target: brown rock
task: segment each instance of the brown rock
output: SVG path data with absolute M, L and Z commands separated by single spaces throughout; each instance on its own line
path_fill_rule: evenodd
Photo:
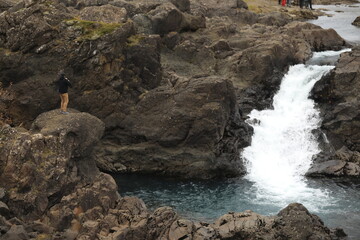
M 130 145 L 110 149 L 104 146 L 108 153 L 112 150 L 112 154 L 117 156 L 115 161 L 127 167 L 130 171 L 153 172 L 170 175 L 175 175 L 185 177 L 207 178 L 222 175 L 236 175 L 242 173 L 241 163 L 238 150 L 249 143 L 249 134 L 251 129 L 242 122 L 238 113 L 233 86 L 229 81 L 215 78 L 199 78 L 177 83 L 174 88 L 168 86 L 148 92 L 137 105 L 133 112 L 126 117 L 122 123 L 123 129 L 130 132 L 132 136 L 137 136 L 137 140 Z
M 25 240 L 30 239 L 28 234 L 25 229 L 24 226 L 20 225 L 12 225 L 10 229 L 2 236 L 1 235 L 2 239 L 11 240 Z
M 125 8 L 122 8 L 116 7 L 112 5 L 103 5 L 101 6 L 96 6 L 86 7 L 81 10 L 80 11 L 80 15 L 81 19 L 89 21 L 95 21 L 109 23 L 123 23 L 127 21 L 127 12 Z
M 352 52 L 344 53 L 341 56 L 335 68 L 328 77 L 324 78 L 315 84 L 312 94 L 315 101 L 319 102 L 324 118 L 322 125 L 322 128 L 325 132 L 330 142 L 334 147 L 336 151 L 344 146 L 346 146 L 349 150 L 359 152 L 360 150 L 360 130 L 359 126 L 360 103 L 358 97 L 360 90 L 360 86 L 359 82 L 360 76 L 360 48 L 354 48 Z

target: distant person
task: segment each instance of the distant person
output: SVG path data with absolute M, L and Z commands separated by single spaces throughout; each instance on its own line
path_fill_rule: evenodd
M 312 5 L 312 0 L 307 0 L 307 7 L 308 7 L 312 10 L 313 10 Z
M 301 9 L 304 7 L 305 0 L 299 0 L 299 5 Z
M 60 109 L 62 114 L 69 114 L 69 112 L 67 112 L 67 106 L 69 101 L 68 92 L 68 87 L 72 87 L 72 85 L 70 81 L 65 75 L 64 71 L 62 70 L 61 70 L 58 75 L 58 79 L 57 77 L 56 83 L 61 100 L 61 105 Z
M 281 5 L 284 6 L 286 5 L 287 0 L 282 0 L 282 1 Z
M 290 7 L 291 7 L 291 5 L 292 1 L 290 0 L 286 0 L 287 6 Z

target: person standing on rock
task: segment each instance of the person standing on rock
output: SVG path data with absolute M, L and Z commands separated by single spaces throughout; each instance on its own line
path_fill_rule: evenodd
M 61 105 L 60 109 L 62 114 L 69 114 L 69 112 L 67 112 L 67 106 L 69 101 L 68 92 L 68 87 L 72 87 L 70 80 L 66 77 L 63 70 L 62 69 L 59 73 L 56 83 L 61 100 Z

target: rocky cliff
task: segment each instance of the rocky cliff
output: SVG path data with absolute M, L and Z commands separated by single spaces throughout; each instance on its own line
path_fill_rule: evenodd
M 236 176 L 245 172 L 239 154 L 243 148 L 249 145 L 252 129 L 244 121 L 246 114 L 254 108 L 260 109 L 271 106 L 271 100 L 279 85 L 282 74 L 290 64 L 302 62 L 311 56 L 311 51 L 338 49 L 345 45 L 345 41 L 332 30 L 325 30 L 311 24 L 293 21 L 296 15 L 281 13 L 257 14 L 248 10 L 247 4 L 242 1 L 230 1 L 226 2 L 197 0 L 189 1 L 107 1 L 54 1 L 34 0 L 35 1 L 4 2 L 0 19 L 0 80 L 9 97 L 2 101 L 2 111 L 8 122 L 28 128 L 38 114 L 56 108 L 59 101 L 52 84 L 59 69 L 65 69 L 65 73 L 73 82 L 74 87 L 70 92 L 70 106 L 98 117 L 105 122 L 105 134 L 95 153 L 98 164 L 103 170 L 118 172 L 148 172 L 187 178 L 191 177 L 208 178 L 219 176 Z
M 315 84 L 312 94 L 313 98 L 318 102 L 323 116 L 323 120 L 321 128 L 328 138 L 329 143 L 324 143 L 323 153 L 319 155 L 313 167 L 309 170 L 308 175 L 315 176 L 360 176 L 360 126 L 359 122 L 360 112 L 359 94 L 360 90 L 360 51 L 359 47 L 354 47 L 351 52 L 343 53 L 340 58 L 335 69 L 325 78 Z

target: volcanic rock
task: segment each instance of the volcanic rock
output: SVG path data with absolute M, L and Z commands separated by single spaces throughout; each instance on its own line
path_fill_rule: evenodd
M 111 163 L 121 163 L 121 170 L 145 172 L 149 171 L 161 173 L 163 169 L 167 169 L 166 174 L 205 178 L 222 175 L 236 175 L 243 170 L 241 161 L 239 157 L 239 150 L 249 144 L 251 130 L 240 118 L 236 101 L 234 88 L 230 82 L 222 79 L 212 78 L 197 78 L 177 81 L 174 87 L 170 86 L 158 88 L 145 94 L 134 110 L 124 120 L 121 124 L 123 133 L 117 136 L 128 136 L 128 139 L 122 137 L 117 141 L 127 142 L 126 145 L 116 148 L 111 147 L 103 141 L 104 153 L 97 153 L 104 157 L 112 155 Z M 109 170 L 115 168 L 110 166 Z
M 360 48 L 354 48 L 352 52 L 343 53 L 340 58 L 335 68 L 328 77 L 324 78 L 315 84 L 312 94 L 315 101 L 319 103 L 324 119 L 321 128 L 326 134 L 330 142 L 334 147 L 337 150 L 345 146 L 352 151 L 360 152 L 360 131 L 359 127 L 360 105 L 358 97 L 360 89 L 360 67 L 359 63 L 360 59 Z

